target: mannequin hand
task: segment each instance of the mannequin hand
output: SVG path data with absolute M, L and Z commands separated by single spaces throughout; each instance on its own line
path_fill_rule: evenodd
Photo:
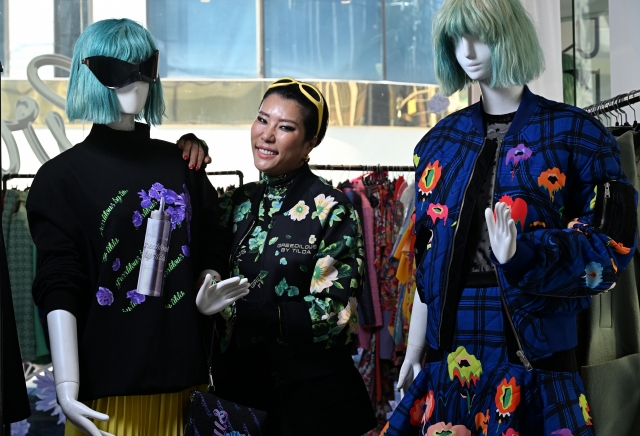
M 87 435 L 96 436 L 115 436 L 111 434 L 100 430 L 96 426 L 90 419 L 96 419 L 102 421 L 108 421 L 110 416 L 94 411 L 85 405 L 77 400 L 79 385 L 74 382 L 64 382 L 56 385 L 57 400 L 63 412 L 68 420 L 81 431 Z
M 506 263 L 515 255 L 516 249 L 516 245 L 517 231 L 509 209 L 505 203 L 500 202 L 495 205 L 495 213 L 496 219 L 494 220 L 493 214 L 490 208 L 485 209 L 485 217 L 487 224 L 491 247 L 495 257 L 502 264 Z
M 234 277 L 222 281 L 217 283 L 213 283 L 210 274 L 207 274 L 203 283 L 196 297 L 196 304 L 200 312 L 206 315 L 214 314 L 221 311 L 249 293 L 249 286 L 248 279 L 244 278 Z
M 401 391 L 403 396 L 409 387 L 420 372 L 422 368 L 422 361 L 424 349 L 408 344 L 407 347 L 406 355 L 400 371 L 397 385 L 397 389 Z
M 199 139 L 192 132 L 184 135 L 178 140 L 177 144 L 180 150 L 183 150 L 183 156 L 184 160 L 189 159 L 189 168 L 198 171 L 202 166 L 206 167 L 207 163 L 211 163 L 211 158 L 208 153 L 208 147 L 204 141 Z

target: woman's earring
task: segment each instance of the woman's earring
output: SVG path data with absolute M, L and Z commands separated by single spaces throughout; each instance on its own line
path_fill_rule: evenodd
M 308 163 L 310 161 L 310 157 L 311 156 L 307 155 L 303 157 L 303 161 L 306 163 Z

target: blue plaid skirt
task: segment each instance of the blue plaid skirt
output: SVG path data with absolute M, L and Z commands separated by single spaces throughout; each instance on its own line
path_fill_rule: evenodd
M 447 435 L 454 436 L 489 435 L 514 436 L 541 435 L 581 436 L 594 435 L 583 385 L 577 372 L 556 372 L 534 369 L 528 372 L 523 366 L 509 361 L 507 355 L 505 329 L 511 326 L 504 326 L 500 292 L 497 287 L 484 288 L 468 288 L 463 290 L 457 316 L 453 352 L 444 353 L 442 360 L 426 364 L 411 386 L 394 412 L 380 436 L 413 435 Z

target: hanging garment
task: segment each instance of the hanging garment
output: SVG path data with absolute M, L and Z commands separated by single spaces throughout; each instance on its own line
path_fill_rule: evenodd
M 31 413 L 25 383 L 15 318 L 12 297 L 4 240 L 4 235 L 0 234 L 0 292 L 2 300 L 0 306 L 2 323 L 0 330 L 1 335 L 0 339 L 2 346 L 2 375 L 2 390 L 1 394 L 4 401 L 2 405 L 3 409 L 3 419 L 6 424 L 23 420 L 29 417 Z
M 26 362 L 33 362 L 36 358 L 36 340 L 34 312 L 34 304 L 31 292 L 34 276 L 33 242 L 30 235 L 25 206 L 27 192 L 12 189 L 7 191 L 5 199 L 5 209 L 3 213 L 3 226 L 7 243 L 7 258 L 12 289 L 12 294 L 17 325 L 22 359 Z
M 594 296 L 590 307 L 580 319 L 580 342 L 582 346 L 581 372 L 589 401 L 596 435 L 634 435 L 640 427 L 640 383 L 640 251 L 637 251 L 629 265 L 623 272 L 612 291 L 605 294 Z M 630 131 L 617 138 L 620 147 L 622 167 L 626 175 L 635 185 L 636 190 L 640 190 L 640 185 L 635 163 L 640 156 L 640 134 Z M 640 237 L 640 221 L 637 228 Z M 637 214 L 640 220 L 640 207 Z

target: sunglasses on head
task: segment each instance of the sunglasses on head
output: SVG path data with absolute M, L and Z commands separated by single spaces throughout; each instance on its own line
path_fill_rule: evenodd
M 292 78 L 281 78 L 272 83 L 267 89 L 278 87 L 294 85 L 297 84 L 302 94 L 315 105 L 318 111 L 318 124 L 316 136 L 319 134 L 322 122 L 324 103 L 321 93 L 317 88 L 310 84 L 298 81 Z
M 132 63 L 111 57 L 103 56 L 93 56 L 82 59 L 81 63 L 87 66 L 98 80 L 106 87 L 112 89 L 116 89 L 121 88 L 138 81 L 143 81 L 152 84 L 156 83 L 158 78 L 159 50 L 155 50 L 153 54 L 147 59 L 138 64 Z

